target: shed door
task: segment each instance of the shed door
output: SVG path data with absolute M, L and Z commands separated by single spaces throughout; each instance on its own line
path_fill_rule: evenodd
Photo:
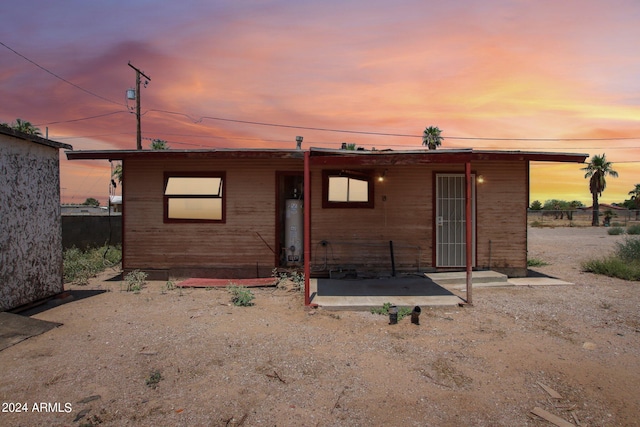
M 461 174 L 436 174 L 436 263 L 436 267 L 466 267 L 466 248 L 465 175 Z M 475 263 L 475 177 L 472 174 L 472 237 L 473 263 Z

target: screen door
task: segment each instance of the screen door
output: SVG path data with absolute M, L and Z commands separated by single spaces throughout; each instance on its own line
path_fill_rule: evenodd
M 464 174 L 436 174 L 436 267 L 466 267 L 466 230 L 465 189 L 466 183 Z M 473 263 L 475 263 L 475 176 L 472 174 L 472 238 Z

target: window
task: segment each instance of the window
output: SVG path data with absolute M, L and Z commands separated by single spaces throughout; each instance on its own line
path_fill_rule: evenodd
M 225 177 L 223 172 L 212 172 L 210 173 L 165 173 L 164 208 L 164 216 L 165 222 L 225 222 L 225 208 L 224 185 Z
M 374 186 L 371 171 L 325 171 L 323 173 L 323 208 L 374 208 Z

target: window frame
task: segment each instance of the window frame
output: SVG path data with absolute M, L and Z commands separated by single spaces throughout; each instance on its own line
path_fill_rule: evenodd
M 226 223 L 226 195 L 227 191 L 226 178 L 226 173 L 223 171 L 204 171 L 200 172 L 164 172 L 163 193 L 163 223 Z M 194 199 L 194 198 L 207 199 L 221 199 L 221 219 L 173 218 L 169 218 L 169 199 L 185 199 L 187 198 Z M 209 195 L 190 194 L 180 195 L 167 195 L 166 192 L 168 184 L 170 178 L 221 178 L 221 190 L 222 194 L 220 197 Z
M 375 182 L 374 175 L 374 171 L 368 169 L 364 170 L 322 170 L 322 208 L 352 208 L 373 209 L 374 207 Z M 352 202 L 348 201 L 344 202 L 332 201 L 329 200 L 329 181 L 331 177 L 345 177 L 359 180 L 367 182 L 367 202 Z

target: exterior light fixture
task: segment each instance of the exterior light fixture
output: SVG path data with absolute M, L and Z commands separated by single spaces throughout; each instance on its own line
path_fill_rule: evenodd
M 381 182 L 383 182 L 385 180 L 387 172 L 387 169 L 385 169 L 378 177 L 378 181 Z
M 484 177 L 483 175 L 479 175 L 477 178 L 477 183 L 481 184 L 484 183 Z

